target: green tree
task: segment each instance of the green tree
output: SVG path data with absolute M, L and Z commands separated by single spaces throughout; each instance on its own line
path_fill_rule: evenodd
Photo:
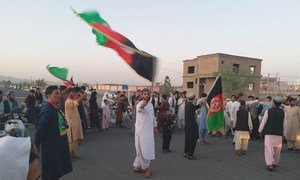
M 44 80 L 45 79 L 38 79 L 35 81 L 35 85 L 38 87 L 43 87 L 47 85 Z
M 170 80 L 169 76 L 166 76 L 163 84 L 160 89 L 160 93 L 161 95 L 165 95 L 169 96 L 173 89 L 171 84 L 171 80 Z
M 248 88 L 250 83 L 251 85 L 253 82 L 254 84 L 255 76 L 250 70 L 236 69 L 238 68 L 226 67 L 228 68 L 224 68 L 221 72 L 222 84 L 223 92 L 225 96 L 225 97 L 229 97 L 231 94 L 235 94 L 240 92 L 244 92 L 246 88 Z M 215 73 L 215 76 L 220 75 L 217 73 Z
M 6 87 L 10 87 L 11 84 L 12 86 L 12 82 L 10 80 L 4 81 L 6 80 L 2 80 L 2 83 L 0 83 Z

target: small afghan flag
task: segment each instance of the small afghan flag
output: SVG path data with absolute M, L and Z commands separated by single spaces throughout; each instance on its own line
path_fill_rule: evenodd
M 65 118 L 62 112 L 59 110 L 57 114 L 58 116 L 58 127 L 60 132 L 60 136 L 62 136 L 68 133 L 67 132 L 67 131 L 69 127 Z
M 223 100 L 222 87 L 221 76 L 219 75 L 216 79 L 216 80 L 211 90 L 208 95 L 207 100 L 208 105 L 209 103 L 208 114 L 208 120 L 207 118 L 208 127 L 209 131 L 214 130 L 216 130 L 224 127 L 224 109 Z
M 59 79 L 62 80 L 67 87 L 74 86 L 75 86 L 73 81 L 73 77 L 72 76 L 70 80 L 67 80 L 68 74 L 68 69 L 66 68 L 54 67 L 50 67 L 50 65 L 47 65 L 46 69 L 48 70 L 50 74 Z
M 82 13 L 78 13 L 73 10 L 75 14 L 79 16 L 82 20 L 89 24 L 92 29 L 93 34 L 95 34 L 97 43 L 100 45 L 110 48 L 116 51 L 121 58 L 138 74 L 144 78 L 152 82 L 154 81 L 156 69 L 156 58 L 149 54 L 136 48 L 132 42 L 128 39 L 119 33 L 111 29 L 108 23 L 103 19 L 101 17 L 97 11 L 86 11 Z
M 67 68 L 51 67 L 49 66 L 51 65 L 47 65 L 47 67 L 46 67 L 50 74 L 51 74 L 55 77 L 63 81 L 67 81 L 68 74 L 68 70 Z

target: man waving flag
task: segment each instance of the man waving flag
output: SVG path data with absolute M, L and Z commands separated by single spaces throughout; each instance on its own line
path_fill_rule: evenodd
M 126 63 L 138 74 L 144 78 L 152 82 L 154 81 L 156 68 L 156 58 L 153 56 L 136 48 L 132 42 L 128 39 L 119 33 L 111 29 L 108 23 L 101 17 L 97 11 L 87 11 L 80 13 L 78 13 L 73 10 L 76 15 L 77 15 L 84 21 L 94 30 L 91 31 L 95 34 L 97 43 L 100 45 L 113 49 L 117 52 L 119 56 L 123 58 Z

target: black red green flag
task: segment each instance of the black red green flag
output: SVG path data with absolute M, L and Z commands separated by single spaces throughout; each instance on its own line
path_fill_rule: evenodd
M 65 86 L 70 87 L 75 86 L 73 79 L 73 76 L 72 76 L 69 81 L 64 81 Z
M 222 85 L 221 76 L 219 75 L 216 79 L 216 80 L 211 90 L 208 95 L 207 99 L 208 105 L 209 103 L 208 116 L 208 121 L 207 119 L 208 127 L 209 131 L 214 130 L 216 130 L 224 127 L 224 107 L 223 100 Z
M 92 29 L 93 34 L 96 36 L 96 40 L 98 44 L 103 46 L 108 47 L 116 51 L 121 58 L 139 75 L 148 80 L 152 82 L 154 81 L 156 70 L 156 58 L 149 54 L 136 48 L 134 44 L 128 39 L 124 36 L 117 32 L 111 29 L 108 23 L 101 17 L 97 11 L 87 11 L 80 13 L 78 13 L 73 10 L 75 14 L 79 16 L 82 20 L 89 24 Z

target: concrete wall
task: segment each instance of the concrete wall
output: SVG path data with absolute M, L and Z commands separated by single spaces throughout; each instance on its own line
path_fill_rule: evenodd
M 233 68 L 233 64 L 239 64 L 239 70 L 249 70 L 251 66 L 255 67 L 254 73 L 256 78 L 255 79 L 254 87 L 251 92 L 248 88 L 244 92 L 246 95 L 251 94 L 258 95 L 260 87 L 261 69 L 261 59 L 245 57 L 230 55 L 226 54 L 216 53 L 217 54 L 212 54 L 200 56 L 194 59 L 184 61 L 183 72 L 183 87 L 185 91 L 190 92 L 194 92 L 198 96 L 201 91 L 199 87 L 200 83 L 200 78 L 206 78 L 206 82 L 204 85 L 204 92 L 207 93 L 209 92 L 215 80 L 215 75 L 227 68 Z M 188 73 L 188 66 L 195 66 L 195 73 Z M 193 82 L 193 88 L 188 88 L 187 85 L 188 82 Z

